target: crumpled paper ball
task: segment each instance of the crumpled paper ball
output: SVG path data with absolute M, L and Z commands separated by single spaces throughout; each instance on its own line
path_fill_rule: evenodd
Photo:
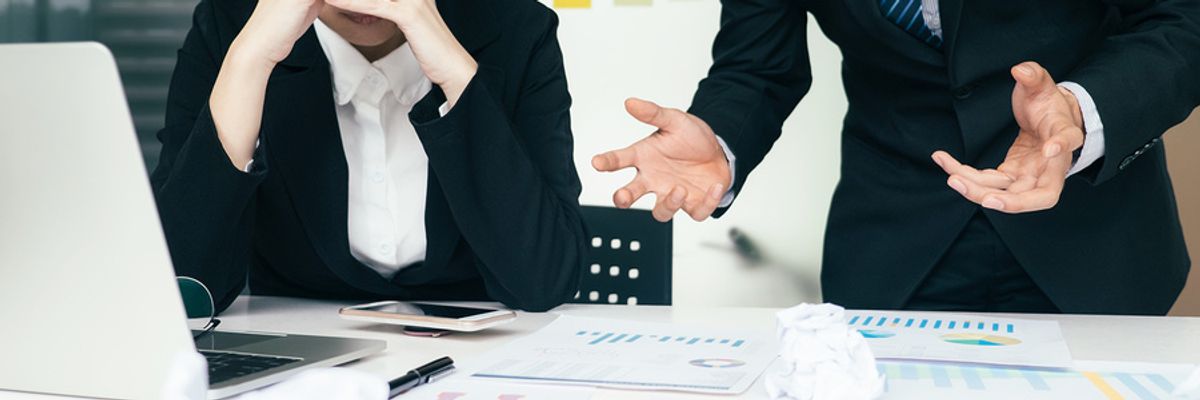
M 802 304 L 777 313 L 778 333 L 781 343 L 781 366 L 767 373 L 765 381 L 768 394 L 774 399 L 799 400 L 848 400 L 875 399 L 883 395 L 884 377 L 878 372 L 875 360 L 863 336 L 856 330 L 850 328 L 845 320 L 843 308 L 832 304 Z

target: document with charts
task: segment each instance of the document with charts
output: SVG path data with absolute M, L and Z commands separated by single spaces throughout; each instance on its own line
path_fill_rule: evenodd
M 1072 364 L 1072 358 L 1057 322 L 1027 319 L 997 318 L 962 314 L 889 311 L 846 311 L 847 325 L 863 334 L 876 358 L 955 362 L 1060 368 L 1069 368 Z
M 1194 369 L 1195 365 L 1084 361 L 1078 361 L 1069 369 L 988 366 L 946 363 L 897 362 L 884 362 L 878 364 L 879 371 L 887 377 L 883 400 L 949 400 L 970 399 L 974 400 L 1101 399 L 1155 400 L 1177 398 L 1174 391 L 1185 386 L 1187 379 Z
M 777 357 L 778 342 L 769 332 L 757 332 L 733 329 L 715 329 L 656 323 L 644 323 L 607 319 L 561 316 L 554 322 L 529 336 L 516 340 L 489 354 L 470 371 L 473 378 L 512 380 L 529 383 L 570 384 L 629 389 L 682 391 L 727 394 L 743 393 Z

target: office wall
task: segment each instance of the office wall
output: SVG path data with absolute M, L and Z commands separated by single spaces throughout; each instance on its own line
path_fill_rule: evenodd
M 1193 261 L 1193 271 L 1189 277 L 1188 286 L 1172 311 L 1174 315 L 1200 316 L 1200 274 L 1196 268 L 1196 261 L 1200 259 L 1200 157 L 1195 156 L 1200 149 L 1200 111 L 1196 111 L 1189 120 L 1169 132 L 1165 140 L 1170 169 L 1190 254 Z

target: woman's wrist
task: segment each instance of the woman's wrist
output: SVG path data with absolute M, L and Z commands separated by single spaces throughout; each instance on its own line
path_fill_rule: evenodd
M 239 37 L 234 40 L 226 54 L 225 60 L 223 66 L 233 67 L 246 72 L 253 71 L 270 73 L 280 60 L 275 60 L 273 56 L 269 55 L 270 51 L 264 50 L 243 38 Z
M 465 50 L 439 16 L 435 14 L 433 17 L 423 18 L 418 22 L 412 21 L 405 25 L 404 32 L 420 61 L 425 73 L 432 83 L 440 87 L 446 96 L 450 107 L 454 104 L 476 74 L 478 67 L 474 58 Z

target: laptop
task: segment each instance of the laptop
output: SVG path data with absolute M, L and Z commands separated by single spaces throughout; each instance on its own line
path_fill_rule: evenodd
M 382 351 L 386 345 L 381 341 L 280 334 L 216 332 L 193 341 L 131 118 L 112 54 L 96 42 L 65 44 L 0 45 L 0 181 L 0 386 L 0 390 L 117 399 L 160 399 L 172 362 L 182 352 L 199 351 L 209 359 L 210 381 L 209 398 L 223 398 L 278 382 L 305 369 L 343 364 Z

